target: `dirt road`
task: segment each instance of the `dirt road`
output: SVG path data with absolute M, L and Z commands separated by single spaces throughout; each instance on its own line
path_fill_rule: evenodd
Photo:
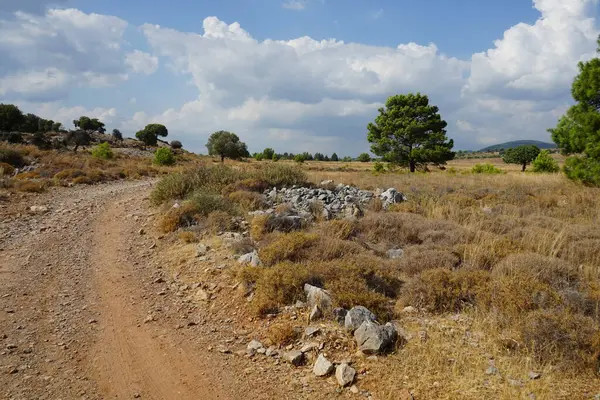
M 165 273 L 151 263 L 157 253 L 157 238 L 147 232 L 153 216 L 146 197 L 151 189 L 151 182 L 120 182 L 89 187 L 61 188 L 45 194 L 0 209 L 0 399 L 100 399 L 109 398 L 186 399 L 291 398 L 285 381 L 272 377 L 257 378 L 248 372 L 253 363 L 245 358 L 227 357 L 217 351 L 210 351 L 220 335 L 232 335 L 232 331 L 219 320 L 175 297 L 161 277 Z M 42 206 L 34 212 L 30 206 Z

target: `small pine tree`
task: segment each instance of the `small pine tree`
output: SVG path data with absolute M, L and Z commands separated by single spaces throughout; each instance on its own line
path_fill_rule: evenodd
M 534 173 L 535 172 L 544 172 L 553 173 L 557 172 L 561 169 L 558 164 L 551 156 L 549 150 L 542 150 L 532 163 Z
M 110 146 L 107 142 L 104 142 L 93 148 L 91 153 L 93 157 L 101 159 L 107 159 L 105 160 L 111 159 L 115 156 L 114 155 Z
M 153 159 L 154 164 L 161 165 L 172 165 L 176 162 L 175 157 L 171 149 L 166 147 L 160 147 L 162 148 L 157 149 L 155 153 L 154 154 L 154 161 Z

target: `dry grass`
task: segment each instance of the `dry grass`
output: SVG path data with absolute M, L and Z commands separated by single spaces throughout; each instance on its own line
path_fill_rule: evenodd
M 185 243 L 197 243 L 198 239 L 197 235 L 193 232 L 189 231 L 183 231 L 178 234 L 178 238 Z
M 600 224 L 600 190 L 578 186 L 559 174 L 518 173 L 519 166 L 509 166 L 486 159 L 507 173 L 492 176 L 467 172 L 479 160 L 460 160 L 453 163 L 454 171 L 435 171 L 427 174 L 387 173 L 374 175 L 364 163 L 307 163 L 303 166 L 313 184 L 328 179 L 369 189 L 396 187 L 410 199 L 385 212 L 377 201 L 371 204 L 365 216 L 357 221 L 345 220 L 321 221 L 300 231 L 281 232 L 271 224 L 272 217 L 253 217 L 251 223 L 251 237 L 257 241 L 260 257 L 267 267 L 237 267 L 235 273 L 254 293 L 250 306 L 257 315 L 272 313 L 305 297 L 301 288 L 307 282 L 323 287 L 333 294 L 335 306 L 350 307 L 360 304 L 369 308 L 383 321 L 394 318 L 413 337 L 397 354 L 373 363 L 361 386 L 378 388 L 378 397 L 393 399 L 401 388 L 409 388 L 417 398 L 479 399 L 484 398 L 514 399 L 525 398 L 532 392 L 539 398 L 592 398 L 600 387 L 597 375 L 600 350 Z M 241 191 L 251 194 L 236 195 L 247 199 L 264 189 L 259 184 L 229 184 L 226 195 Z M 386 259 L 386 251 L 402 247 L 405 255 L 395 260 Z M 484 374 L 492 357 L 501 372 L 498 376 Z M 418 316 L 403 314 L 403 308 L 408 305 L 419 308 Z M 530 370 L 542 371 L 542 378 L 534 381 L 526 378 Z M 509 379 L 522 380 L 523 386 L 510 385 Z M 427 340 L 418 339 L 420 331 L 427 331 Z M 285 215 L 285 204 L 276 210 Z
M 270 326 L 267 332 L 267 338 L 271 344 L 281 347 L 294 343 L 298 339 L 300 335 L 300 331 L 290 322 L 281 322 Z
M 0 151 L 7 150 L 21 155 L 26 164 L 34 163 L 38 166 L 34 171 L 18 173 L 13 179 L 21 181 L 32 181 L 36 183 L 15 185 L 14 190 L 26 191 L 34 187 L 45 187 L 54 185 L 63 186 L 82 184 L 94 184 L 100 182 L 124 179 L 138 179 L 150 176 L 155 176 L 176 171 L 199 163 L 199 157 L 190 154 L 178 161 L 178 165 L 169 167 L 152 165 L 150 152 L 147 157 L 119 154 L 111 159 L 100 159 L 92 156 L 90 151 L 83 149 L 76 152 L 65 150 L 41 150 L 31 145 L 16 145 L 0 144 Z M 9 168 L 4 168 L 5 173 Z

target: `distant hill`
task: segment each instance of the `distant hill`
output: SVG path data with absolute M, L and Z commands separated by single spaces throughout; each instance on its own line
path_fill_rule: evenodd
M 480 152 L 497 151 L 500 149 L 507 149 L 516 147 L 524 145 L 535 145 L 542 149 L 552 149 L 557 147 L 556 144 L 552 143 L 545 142 L 533 140 L 518 140 L 516 141 L 512 141 L 498 144 L 486 147 L 478 151 Z

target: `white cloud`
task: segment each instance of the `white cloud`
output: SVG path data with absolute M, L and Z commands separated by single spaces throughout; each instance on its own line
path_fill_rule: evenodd
M 596 47 L 595 42 L 598 32 L 593 15 L 592 6 L 597 5 L 597 0 L 534 0 L 535 7 L 541 12 L 541 17 L 532 25 L 521 23 L 512 27 L 505 32 L 503 38 L 495 41 L 495 47 L 483 53 L 474 54 L 472 58 L 471 75 L 465 88 L 466 93 L 490 93 L 509 98 L 519 98 L 524 95 L 528 95 L 533 91 L 536 96 L 552 97 L 563 91 L 571 82 L 577 71 L 577 61 L 593 57 Z
M 307 4 L 306 0 L 286 0 L 282 3 L 282 7 L 288 9 L 298 11 L 304 10 L 306 8 Z
M 136 97 L 132 97 L 129 99 L 129 103 L 131 104 L 135 104 L 137 103 L 137 99 Z
M 131 69 L 135 73 L 141 73 L 146 75 L 150 75 L 155 72 L 158 67 L 158 58 L 147 53 L 137 50 L 133 50 L 135 51 L 125 54 L 125 62 Z
M 59 6 L 69 2 L 65 0 L 0 0 L 0 12 L 8 12 L 10 13 L 18 11 L 33 13 L 40 13 L 44 12 L 47 7 L 54 6 Z
M 122 60 L 123 33 L 128 23 L 116 17 L 94 14 L 87 14 L 75 9 L 49 10 L 41 16 L 17 12 L 13 19 L 0 21 L 0 53 L 4 54 L 0 67 L 0 78 L 4 81 L 2 85 L 5 91 L 11 91 L 16 96 L 29 100 L 44 99 L 60 99 L 69 89 L 86 86 L 97 87 L 110 85 L 127 79 L 126 69 Z M 7 86 L 5 82 L 13 79 L 15 76 L 18 82 Z
M 149 75 L 157 69 L 159 56 L 167 69 L 188 79 L 197 91 L 197 98 L 184 100 L 161 113 L 140 109 L 134 115 L 120 116 L 110 108 L 95 109 L 126 131 L 133 131 L 150 122 L 164 122 L 173 137 L 183 141 L 187 148 L 202 150 L 209 134 L 218 129 L 235 130 L 254 151 L 271 145 L 279 151 L 313 151 L 357 154 L 368 149 L 365 125 L 377 115 L 377 109 L 389 95 L 418 91 L 427 94 L 450 125 L 447 131 L 460 147 L 476 148 L 494 141 L 527 138 L 549 140 L 546 128 L 553 126 L 570 101 L 570 84 L 577 71 L 577 62 L 593 56 L 599 31 L 592 13 L 597 0 L 535 0 L 534 5 L 540 12 L 540 18 L 533 25 L 522 23 L 508 28 L 492 48 L 464 60 L 446 55 L 433 43 L 401 43 L 394 47 L 366 45 L 331 39 L 321 40 L 305 37 L 288 40 L 257 40 L 237 23 L 228 24 L 215 17 L 205 18 L 202 33 L 183 32 L 147 23 L 140 28 L 150 47 L 150 53 L 125 49 L 124 32 L 128 23 L 115 17 L 86 14 L 76 10 L 53 10 L 40 17 L 19 13 L 14 20 L 0 22 L 0 50 L 9 57 L 0 64 L 0 95 L 26 99 L 41 96 L 46 103 L 53 93 L 58 99 L 73 88 L 110 85 L 128 79 L 131 73 Z

